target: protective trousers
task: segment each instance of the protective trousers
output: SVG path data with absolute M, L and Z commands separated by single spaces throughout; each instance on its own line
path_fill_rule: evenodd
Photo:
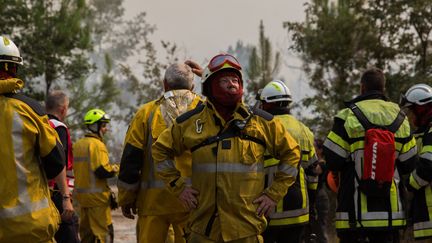
M 210 234 L 210 238 L 207 237 L 203 235 L 193 232 L 190 233 L 188 237 L 188 243 L 225 243 L 222 238 L 221 230 L 220 225 L 220 217 L 216 217 Z M 256 235 L 248 237 L 239 239 L 231 241 L 227 241 L 226 243 L 264 243 L 263 238 L 259 235 Z M 218 240 L 211 240 L 213 239 L 217 238 L 216 239 Z
M 146 216 L 139 216 L 138 221 L 137 228 L 138 242 L 141 243 L 169 242 L 170 243 L 185 243 L 186 241 L 184 237 L 184 227 L 186 226 L 186 222 L 188 218 L 189 213 L 179 213 L 175 214 L 160 215 Z M 172 225 L 174 233 L 174 237 L 170 236 L 168 240 L 166 241 L 169 232 L 170 225 Z
M 109 207 L 87 207 L 80 209 L 80 234 L 82 243 L 91 243 L 95 242 L 106 243 L 113 243 L 114 233 L 112 224 L 111 211 Z

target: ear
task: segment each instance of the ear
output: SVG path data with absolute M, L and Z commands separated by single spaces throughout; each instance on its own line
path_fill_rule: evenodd
M 163 83 L 165 92 L 172 90 L 171 89 L 165 79 L 164 78 Z

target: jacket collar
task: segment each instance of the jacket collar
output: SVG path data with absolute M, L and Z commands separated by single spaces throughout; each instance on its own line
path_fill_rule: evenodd
M 24 87 L 24 82 L 21 80 L 17 78 L 7 78 L 9 79 L 0 80 L 0 94 L 15 93 Z
M 234 120 L 246 120 L 251 114 L 251 112 L 248 106 L 247 106 L 242 102 L 238 103 L 233 113 L 231 120 L 230 120 L 227 122 L 224 121 L 224 120 L 219 114 L 210 100 L 206 100 L 206 105 L 211 111 L 218 120 L 219 120 L 220 124 L 225 124 L 229 123 Z
M 388 99 L 382 92 L 376 91 L 369 91 L 365 93 L 361 95 L 360 95 L 353 99 L 349 101 L 344 102 L 344 103 L 348 108 L 350 104 L 356 103 L 365 100 L 379 99 L 382 100 L 387 101 Z
M 103 139 L 98 135 L 94 133 L 88 133 L 84 135 L 86 136 L 84 137 L 92 137 L 97 139 L 103 142 Z

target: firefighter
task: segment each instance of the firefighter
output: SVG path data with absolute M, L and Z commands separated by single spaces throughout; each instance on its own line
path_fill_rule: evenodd
M 56 183 L 54 179 L 49 182 L 50 188 L 52 192 L 51 198 L 55 204 L 60 213 L 73 210 L 71 200 L 62 200 L 64 199 L 62 195 L 72 195 L 74 179 L 73 174 L 73 163 L 72 144 L 68 127 L 63 123 L 66 117 L 69 105 L 69 99 L 65 93 L 59 90 L 56 90 L 49 93 L 46 99 L 45 104 L 51 126 L 55 129 L 63 146 L 65 156 L 66 174 L 67 178 L 66 183 Z M 62 221 L 58 230 L 55 235 L 55 240 L 59 243 L 74 243 L 79 242 L 78 231 L 78 216 L 72 211 L 69 217 L 62 217 Z
M 399 242 L 398 229 L 404 228 L 406 223 L 404 206 L 401 202 L 401 176 L 411 172 L 415 163 L 416 155 L 416 146 L 415 139 L 411 136 L 408 121 L 404 116 L 397 104 L 388 101 L 384 94 L 385 88 L 385 78 L 381 69 L 373 68 L 363 72 L 361 79 L 361 95 L 347 103 L 348 108 L 341 110 L 334 119 L 333 127 L 324 143 L 324 153 L 328 169 L 340 172 L 340 180 L 338 192 L 338 204 L 336 214 L 336 227 L 341 243 L 360 240 L 372 242 Z M 371 134 L 365 127 L 368 123 L 373 124 L 375 134 L 381 134 L 391 131 L 394 141 L 388 142 L 386 150 L 371 151 L 370 146 L 377 146 L 379 139 L 372 143 L 365 141 L 365 136 Z M 389 183 L 379 185 L 377 179 L 388 175 L 392 176 Z M 383 157 L 382 153 L 393 150 L 388 156 Z M 376 159 L 366 159 L 365 152 Z M 365 168 L 371 168 L 371 163 L 376 166 L 370 171 Z M 385 138 L 389 138 L 389 133 L 385 133 Z M 373 161 L 366 164 L 365 161 Z M 380 171 L 386 172 L 381 175 Z
M 400 106 L 405 110 L 410 120 L 412 125 L 415 129 L 414 135 L 417 140 L 419 159 L 416 164 L 416 168 L 411 174 L 409 180 L 410 187 L 415 189 L 412 204 L 412 213 L 414 236 L 416 240 L 432 238 L 432 191 L 430 183 L 432 180 L 432 128 L 432 87 L 425 84 L 416 84 L 410 88 L 401 98 Z
M 17 77 L 17 68 L 23 65 L 23 60 L 17 47 L 11 40 L 4 36 L 0 36 L 0 135 L 1 139 L 0 154 L 1 159 L 0 180 L 0 242 L 54 242 L 54 234 L 57 230 L 60 219 L 59 213 L 50 199 L 50 195 L 47 178 L 61 177 L 66 180 L 63 149 L 59 141 L 55 130 L 50 127 L 47 116 L 42 106 L 36 101 L 18 93 L 25 83 Z M 61 195 L 66 200 L 70 200 L 69 195 Z
M 104 135 L 108 130 L 107 124 L 110 122 L 110 117 L 103 110 L 97 109 L 91 109 L 85 114 L 84 123 L 87 127 L 88 133 L 73 145 L 74 159 L 73 169 L 75 174 L 75 186 L 76 198 L 80 207 L 80 235 L 83 243 L 92 242 L 113 242 L 114 234 L 111 215 L 111 192 L 107 183 L 107 179 L 115 176 L 118 171 L 118 165 L 110 165 L 108 151 L 103 140 Z
M 194 86 L 193 81 L 194 74 L 188 65 L 178 63 L 170 66 L 166 71 L 164 81 L 165 92 L 161 97 L 142 106 L 135 115 L 130 125 L 127 133 L 121 162 L 118 185 L 119 191 L 119 202 L 124 216 L 133 219 L 133 215 L 138 209 L 138 222 L 137 226 L 138 242 L 146 243 L 165 242 L 170 224 L 174 230 L 174 239 L 175 243 L 185 242 L 183 229 L 188 216 L 188 210 L 182 204 L 178 198 L 168 192 L 163 181 L 156 175 L 151 152 L 151 145 L 166 128 L 170 126 L 179 115 L 194 108 L 202 102 L 200 97 L 192 91 Z M 190 177 L 191 163 L 190 153 L 174 158 L 180 166 L 181 176 Z
M 314 142 L 314 137 L 310 129 L 291 115 L 290 114 L 290 107 L 292 100 L 290 91 L 286 85 L 280 80 L 275 80 L 270 82 L 264 87 L 259 96 L 259 100 L 263 109 L 273 115 L 279 120 L 298 143 L 301 151 L 301 161 L 298 167 L 298 174 L 294 185 L 290 187 L 283 199 L 279 201 L 275 211 L 269 214 L 269 225 L 263 235 L 265 242 L 273 243 L 276 242 L 286 242 L 288 238 L 290 242 L 302 242 L 306 224 L 309 222 L 309 203 L 310 199 L 307 194 L 315 195 L 317 187 L 317 176 L 314 171 L 318 161 L 315 153 Z M 270 157 L 266 159 L 264 164 L 267 175 L 267 183 L 270 184 L 278 170 L 277 165 L 279 161 Z
M 265 215 L 272 211 L 280 199 L 285 195 L 287 190 L 295 181 L 300 153 L 298 145 L 288 132 L 267 112 L 257 109 L 252 110 L 242 102 L 243 90 L 243 83 L 240 63 L 230 54 L 221 54 L 212 58 L 202 75 L 202 90 L 207 99 L 202 105 L 178 117 L 173 124 L 160 135 L 152 148 L 153 157 L 158 175 L 164 180 L 169 190 L 177 196 L 192 211 L 188 222 L 188 242 L 194 243 L 203 242 L 262 242 L 261 234 L 266 227 Z M 280 160 L 278 167 L 279 171 L 275 176 L 272 184 L 264 188 L 264 153 L 266 149 L 276 158 Z M 182 176 L 179 170 L 181 166 L 173 161 L 174 156 L 180 155 L 185 151 L 192 151 L 192 174 L 190 179 Z M 198 68 L 199 73 L 203 70 Z

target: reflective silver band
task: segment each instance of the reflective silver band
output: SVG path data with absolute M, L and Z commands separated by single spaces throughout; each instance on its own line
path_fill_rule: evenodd
M 362 213 L 362 215 L 361 216 L 363 220 L 388 220 L 388 212 L 368 212 L 366 213 Z M 346 212 L 336 212 L 336 220 L 349 220 L 349 214 Z M 395 220 L 401 219 L 405 219 L 405 215 L 404 211 L 401 211 L 397 212 L 392 212 L 392 219 Z
M 49 207 L 48 198 L 44 198 L 39 201 L 33 202 L 27 202 L 23 204 L 19 204 L 15 207 L 9 208 L 4 208 L 0 209 L 0 218 L 2 219 L 15 217 L 33 212 L 44 209 Z
M 279 171 L 292 176 L 295 177 L 297 176 L 298 170 L 297 168 L 287 164 L 280 164 L 278 167 L 278 169 Z
M 340 146 L 329 139 L 327 138 L 324 143 L 323 145 L 335 153 L 343 158 L 347 158 L 349 156 L 349 152 L 344 149 Z
M 408 151 L 402 154 L 401 155 L 400 153 L 398 157 L 399 161 L 403 162 L 411 158 L 417 154 L 417 147 L 415 146 L 413 147 Z M 421 155 L 420 156 L 421 158 Z
M 158 172 L 162 172 L 166 170 L 173 169 L 175 169 L 175 165 L 173 160 L 166 160 L 162 162 L 157 164 L 157 170 Z
M 154 181 L 142 181 L 141 183 L 141 187 L 142 191 L 143 189 L 156 188 L 164 188 L 166 187 L 165 183 L 161 180 L 156 180 Z
M 426 222 L 422 222 L 414 223 L 413 226 L 414 230 L 432 229 L 432 222 L 430 221 L 424 221 Z
M 419 155 L 419 157 L 424 159 L 432 161 L 432 153 L 430 152 L 425 152 L 427 153 L 423 153 Z
M 124 182 L 119 179 L 117 182 L 117 185 L 119 189 L 123 189 L 131 191 L 136 191 L 138 188 L 140 183 L 138 182 L 131 184 Z
M 428 181 L 424 180 L 420 177 L 418 175 L 416 170 L 414 170 L 412 174 L 413 177 L 419 185 L 420 187 L 428 185 L 429 183 Z
M 209 173 L 220 172 L 246 173 L 254 173 L 263 172 L 264 168 L 263 167 L 263 163 L 256 163 L 249 165 L 238 163 L 216 163 L 198 164 L 194 163 L 192 168 L 194 173 L 198 172 L 205 172 Z

